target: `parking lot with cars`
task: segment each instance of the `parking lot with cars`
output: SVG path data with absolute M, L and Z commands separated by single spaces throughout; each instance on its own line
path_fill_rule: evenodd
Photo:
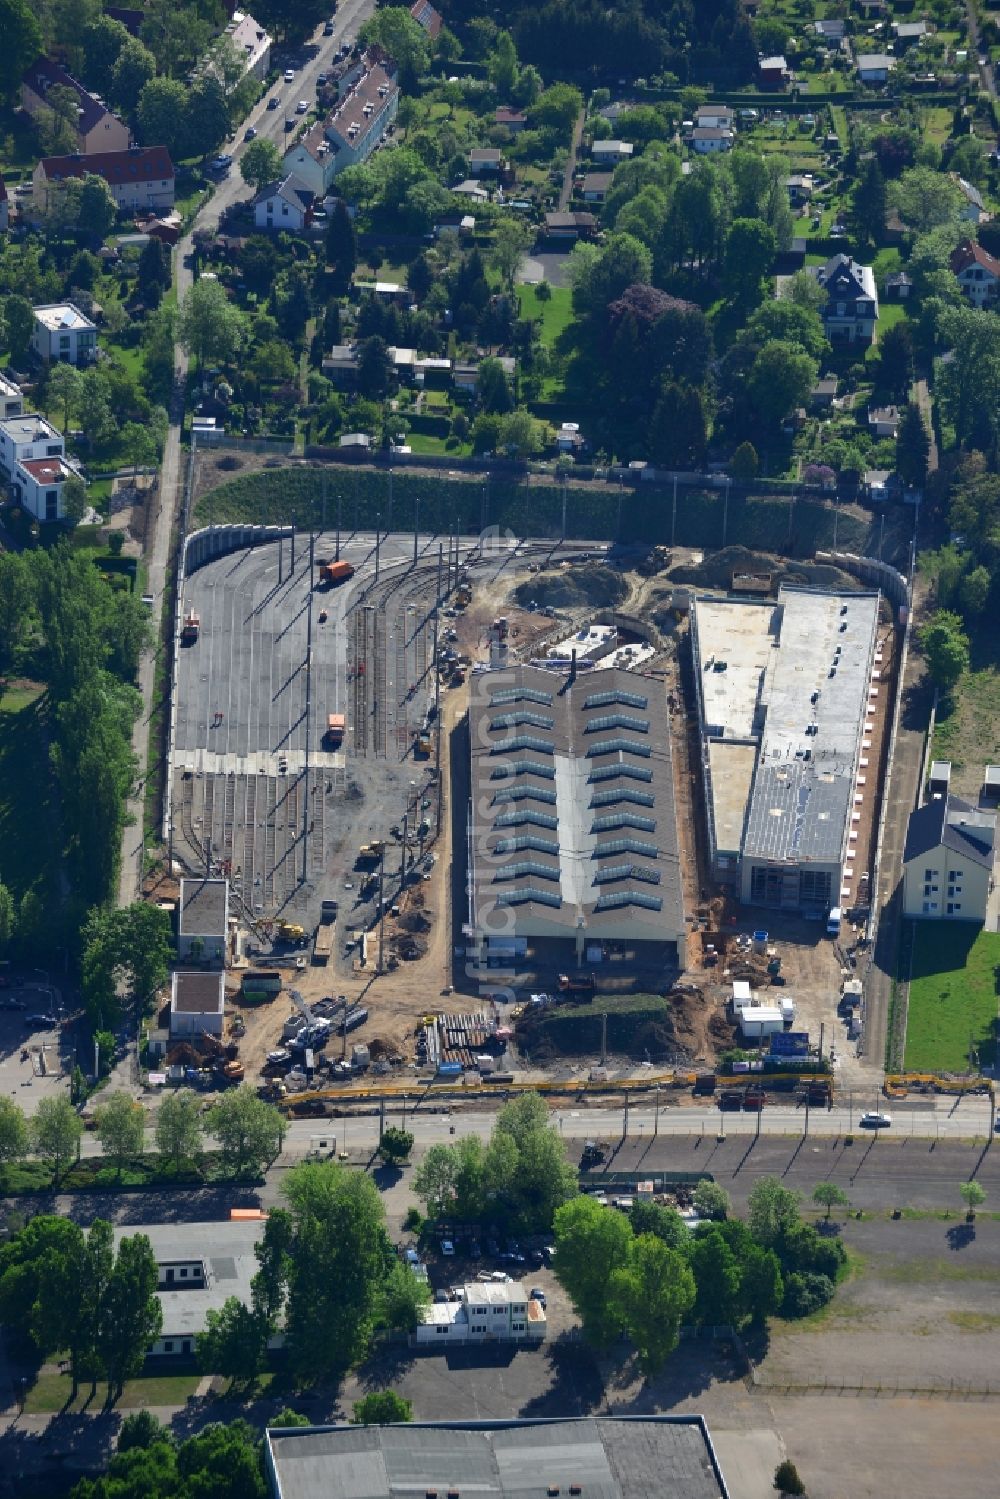
M 13 1099 L 30 1115 L 44 1097 L 65 1092 L 73 1062 L 73 1051 L 65 1042 L 63 1028 L 63 1007 L 59 991 L 49 984 L 40 983 L 27 976 L 20 978 L 14 974 L 0 985 L 0 1093 Z

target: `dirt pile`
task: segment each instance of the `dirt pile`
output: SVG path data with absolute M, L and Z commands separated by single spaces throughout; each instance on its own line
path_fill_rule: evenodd
M 796 560 L 792 562 L 775 554 L 754 551 L 743 546 L 731 546 L 711 554 L 697 566 L 681 563 L 669 569 L 671 583 L 685 583 L 704 588 L 729 589 L 734 573 L 770 573 L 774 590 L 781 584 L 837 589 L 862 589 L 865 585 L 859 580 L 833 566 Z
M 627 583 L 620 573 L 605 565 L 584 563 L 543 572 L 529 578 L 514 589 L 513 596 L 519 606 L 525 607 L 533 601 L 542 606 L 557 608 L 609 608 L 621 604 L 628 595 Z

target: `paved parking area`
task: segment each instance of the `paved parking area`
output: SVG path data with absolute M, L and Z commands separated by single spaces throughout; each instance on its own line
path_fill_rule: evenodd
M 73 1060 L 72 1049 L 66 1045 L 60 1028 L 30 1023 L 31 1016 L 53 1013 L 53 999 L 58 1003 L 58 991 L 29 982 L 20 985 L 14 983 L 0 991 L 0 1094 L 11 1098 L 29 1114 L 33 1113 L 42 1098 L 66 1093 Z

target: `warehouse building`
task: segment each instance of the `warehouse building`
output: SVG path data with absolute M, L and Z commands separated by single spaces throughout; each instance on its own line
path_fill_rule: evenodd
M 665 964 L 684 967 L 684 916 L 678 858 L 669 722 L 664 689 L 660 681 L 618 669 L 596 668 L 578 675 L 574 662 L 564 674 L 529 665 L 480 673 L 474 680 L 469 719 L 471 746 L 471 809 L 469 829 L 469 910 L 465 934 L 481 964 L 487 961 L 490 947 L 546 937 L 566 942 L 560 960 L 570 966 L 590 961 L 603 941 L 666 944 Z
M 710 859 L 714 877 L 736 888 L 743 903 L 817 915 L 840 903 L 842 879 L 857 804 L 862 740 L 873 681 L 880 594 L 876 592 L 834 592 L 782 587 L 776 604 L 712 597 L 696 598 L 692 612 L 692 642 Z
M 480 1499 L 543 1499 L 547 1495 L 580 1495 L 598 1499 L 729 1499 L 725 1481 L 703 1417 L 655 1415 L 424 1423 L 382 1426 L 342 1425 L 268 1429 L 265 1434 L 264 1465 L 274 1499 L 411 1499 L 417 1496 L 455 1499 L 475 1495 Z

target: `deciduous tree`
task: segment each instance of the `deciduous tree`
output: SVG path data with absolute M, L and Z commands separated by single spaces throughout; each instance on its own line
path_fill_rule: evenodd
M 52 1164 L 54 1183 L 58 1184 L 66 1168 L 75 1158 L 83 1127 L 81 1120 L 66 1098 L 59 1096 L 51 1096 L 41 1100 L 31 1121 L 32 1151 Z
M 353 1404 L 352 1423 L 362 1425 L 382 1425 L 406 1423 L 412 1420 L 412 1402 L 392 1390 L 372 1391 Z
M 239 169 L 243 180 L 257 192 L 266 185 L 274 181 L 281 175 L 282 159 L 281 153 L 273 142 L 265 138 L 258 138 L 247 146 L 240 160 Z
M 96 1126 L 105 1156 L 117 1167 L 119 1179 L 125 1166 L 141 1156 L 144 1146 L 144 1113 L 141 1105 L 124 1092 L 115 1092 L 108 1095 L 95 1111 Z
M 286 1126 L 284 1118 L 279 1111 L 259 1098 L 247 1084 L 223 1094 L 206 1115 L 207 1128 L 218 1140 L 223 1161 L 233 1174 L 260 1173 L 279 1153 Z
M 640 1366 L 648 1376 L 658 1373 L 678 1343 L 682 1322 L 694 1305 L 696 1294 L 695 1280 L 686 1258 L 654 1236 L 643 1235 L 633 1241 L 625 1265 L 612 1270 L 608 1286 L 608 1315 L 626 1328 L 636 1349 Z
M 202 1136 L 200 1105 L 196 1095 L 185 1089 L 166 1094 L 156 1111 L 155 1136 L 157 1148 L 166 1161 L 175 1169 L 198 1158 L 201 1152 Z

